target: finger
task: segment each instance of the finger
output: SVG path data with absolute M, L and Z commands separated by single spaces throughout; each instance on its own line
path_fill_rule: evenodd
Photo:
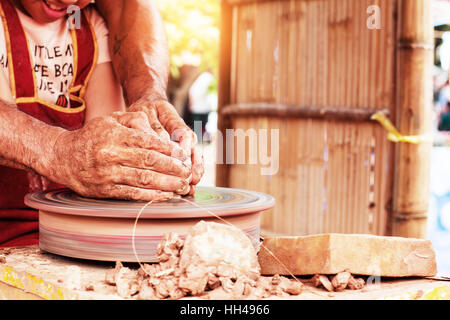
M 179 159 L 183 159 L 186 157 L 181 147 L 177 144 L 170 140 L 170 136 L 165 130 L 160 123 L 157 118 L 156 111 L 155 109 L 149 109 L 150 117 L 147 112 L 142 111 L 126 112 L 117 113 L 117 116 L 119 123 L 130 128 L 140 130 L 147 133 L 156 135 L 160 137 L 162 141 L 169 144 L 172 148 L 170 152 L 170 156 Z
M 192 154 L 192 149 L 195 145 L 195 134 L 188 128 L 180 128 L 173 131 L 171 137 L 173 141 L 177 141 L 185 153 L 186 157 L 191 158 Z
M 192 156 L 192 184 L 195 185 L 199 183 L 204 173 L 204 161 L 203 154 L 200 149 L 196 148 L 194 148 Z
M 192 148 L 196 143 L 194 139 L 195 135 L 192 130 L 188 127 L 184 121 L 180 116 L 173 105 L 166 101 L 159 101 L 153 104 L 154 108 L 148 109 L 146 110 L 150 113 L 149 117 L 153 119 L 157 119 L 159 123 L 169 135 L 169 139 L 179 142 L 181 147 L 184 151 L 187 158 L 191 157 Z
M 174 149 L 171 155 L 180 159 L 183 157 L 190 158 L 191 156 L 192 141 L 191 141 L 193 132 L 189 129 L 171 104 L 166 101 L 159 101 L 151 107 L 139 103 L 132 106 L 128 109 L 132 113 L 146 112 L 150 126 L 155 133 L 164 141 L 171 141 L 171 136 L 173 137 L 177 135 L 174 131 L 178 128 L 182 128 L 183 132 L 180 131 L 179 139 L 174 139 L 181 142 L 179 151 Z M 184 152 L 182 157 L 180 152 Z
M 170 135 L 172 140 L 179 142 L 182 148 L 186 153 L 187 158 L 191 156 L 192 148 L 196 143 L 196 139 L 195 135 L 191 129 L 190 129 L 179 115 L 174 107 L 169 103 L 164 101 L 159 103 L 155 104 L 157 110 L 158 120 L 167 131 Z
M 179 195 L 184 196 L 189 194 L 191 187 L 189 183 L 188 183 L 183 190 L 180 190 L 176 192 Z
M 126 185 L 113 185 L 104 189 L 103 192 L 104 196 L 110 198 L 127 200 L 146 201 L 162 201 L 172 199 L 175 195 L 171 192 L 165 192 L 158 190 L 153 190 L 138 188 Z
M 150 134 L 155 132 L 150 125 L 146 112 L 114 112 L 113 116 L 120 124 L 126 127 L 142 131 Z
M 140 131 L 149 135 L 150 142 L 153 146 L 150 148 L 147 145 L 147 148 L 155 150 L 163 153 L 169 155 L 173 152 L 169 150 L 172 148 L 170 147 L 177 148 L 172 145 L 170 145 L 166 142 L 162 143 L 161 144 L 156 133 L 151 127 L 149 123 L 148 118 L 145 112 L 139 111 L 133 112 L 116 112 L 111 115 L 120 124 L 128 128 L 133 129 Z M 143 147 L 141 142 L 137 142 L 139 146 Z M 136 138 L 139 139 L 143 136 L 141 135 Z
M 186 165 L 189 167 L 190 167 L 186 161 L 190 158 L 186 156 L 184 151 L 179 144 L 169 139 L 168 142 L 172 149 L 170 156 L 180 160 L 181 161 Z
M 179 146 L 175 144 L 170 141 L 165 141 L 161 139 L 158 135 L 154 134 L 150 134 L 133 129 L 129 129 L 129 134 L 125 142 L 127 146 L 138 148 L 143 148 L 156 151 L 166 155 L 171 156 L 185 162 L 186 157 L 184 156 L 183 149 Z
M 192 185 L 190 185 L 190 189 L 189 194 L 191 196 L 195 195 L 195 187 Z
M 149 122 L 151 127 L 161 138 L 162 139 L 166 141 L 170 141 L 170 136 L 168 132 L 167 132 L 159 121 L 157 112 L 154 108 L 150 108 L 152 109 L 149 109 L 148 114 Z
M 112 163 L 120 164 L 127 167 L 132 167 L 140 169 L 145 169 L 161 173 L 186 179 L 191 175 L 190 168 L 178 159 L 163 154 L 156 151 L 136 148 L 123 148 L 115 147 L 106 155 Z
M 166 101 L 159 101 L 153 105 L 157 110 L 158 118 L 160 122 L 170 135 L 177 129 L 182 128 L 187 128 L 186 124 L 183 119 L 182 119 L 173 105 Z
M 139 188 L 158 190 L 169 192 L 175 192 L 181 194 L 184 192 L 189 184 L 185 179 L 148 170 L 119 166 L 112 169 L 111 175 L 114 183 L 119 184 L 127 185 Z

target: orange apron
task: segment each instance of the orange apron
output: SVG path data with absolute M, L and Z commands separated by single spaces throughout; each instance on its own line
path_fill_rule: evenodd
M 73 59 L 74 71 L 74 77 L 68 91 L 70 103 L 69 109 L 63 95 L 58 100 L 56 105 L 38 98 L 36 80 L 28 45 L 28 41 L 16 10 L 9 0 L 0 0 L 0 12 L 5 32 L 6 45 L 8 52 L 8 60 L 12 95 L 19 110 L 52 126 L 57 126 L 69 130 L 75 130 L 82 127 L 85 119 L 86 107 L 83 99 L 88 81 L 97 61 L 97 45 L 94 31 L 85 13 L 81 14 L 81 28 L 71 30 L 74 53 Z M 61 186 L 23 170 L 0 166 L 0 247 L 29 245 L 38 243 L 38 212 L 26 207 L 24 203 L 24 196 L 30 192 L 36 192 L 56 188 Z

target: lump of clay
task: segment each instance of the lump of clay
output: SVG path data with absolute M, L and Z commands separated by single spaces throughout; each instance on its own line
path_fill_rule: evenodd
M 350 272 L 344 271 L 333 276 L 331 281 L 326 275 L 322 275 L 318 274 L 314 275 L 311 280 L 312 284 L 316 287 L 324 287 L 328 291 L 335 291 L 337 292 L 345 290 L 347 288 L 351 290 L 358 290 L 362 289 L 365 285 L 364 279 L 360 278 L 354 278 Z
M 335 291 L 342 291 L 346 289 L 349 281 L 352 276 L 349 272 L 345 271 L 339 273 L 334 276 L 332 280 L 332 284 L 335 289 Z
M 202 265 L 207 268 L 214 268 L 233 269 L 233 271 L 237 271 L 241 274 L 248 274 L 250 273 L 259 274 L 260 270 L 256 251 L 250 239 L 238 228 L 231 226 L 217 223 L 200 221 L 193 227 L 187 235 L 180 258 L 180 268 L 187 269 L 189 265 Z
M 172 232 L 167 235 L 162 239 L 157 248 L 157 256 L 159 264 L 173 266 L 178 263 L 180 256 L 180 252 L 183 246 L 183 241 L 177 234 Z
M 313 276 L 312 280 L 313 284 L 315 287 L 319 287 L 323 286 L 327 291 L 334 291 L 334 288 L 332 284 L 326 275 L 323 275 L 317 274 Z
M 257 253 L 247 235 L 239 229 L 222 224 L 201 221 L 190 230 L 185 241 L 178 237 L 175 233 L 165 234 L 157 249 L 158 264 L 143 264 L 139 270 L 135 271 L 125 267 L 120 263 L 116 263 L 116 268 L 108 272 L 105 279 L 106 283 L 117 286 L 117 292 L 121 297 L 128 298 L 133 297 L 139 299 L 179 299 L 185 296 L 196 296 L 206 299 L 260 299 L 275 295 L 280 297 L 300 294 L 303 286 L 300 281 L 276 275 L 272 277 L 264 277 L 260 275 Z
M 106 273 L 105 278 L 105 283 L 116 286 L 118 294 L 122 297 L 128 298 L 138 292 L 139 288 L 138 276 L 138 272 L 123 266 L 121 262 L 116 262 L 115 268 Z
M 362 289 L 365 285 L 365 283 L 364 279 L 360 278 L 354 278 L 353 276 L 349 278 L 348 284 L 348 288 L 352 290 L 358 290 Z

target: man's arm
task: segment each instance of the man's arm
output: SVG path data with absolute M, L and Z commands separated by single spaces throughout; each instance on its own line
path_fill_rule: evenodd
M 112 55 L 114 68 L 124 90 L 127 105 L 131 105 L 144 97 L 155 100 L 167 100 L 166 92 L 170 66 L 169 51 L 163 21 L 155 4 L 150 0 L 97 0 L 96 5 L 106 21 L 110 32 L 110 47 Z
M 95 118 L 80 130 L 70 131 L 49 125 L 22 112 L 14 105 L 0 99 L 0 163 L 17 168 L 27 168 L 55 182 L 66 186 L 84 196 L 92 197 L 130 199 L 147 201 L 171 198 L 174 192 L 185 194 L 189 189 L 188 177 L 190 172 L 181 161 L 170 156 L 174 151 L 174 146 L 163 141 L 156 135 L 151 135 L 133 128 L 135 122 L 139 123 L 142 116 L 138 113 L 121 114 L 117 112 L 111 116 Z M 169 172 L 164 174 L 159 172 Z
M 87 86 L 85 101 L 86 99 L 86 116 L 85 121 L 86 123 L 97 117 L 112 115 L 115 112 L 121 112 L 125 111 L 125 106 L 120 86 L 115 76 L 112 65 L 109 61 L 105 63 L 102 63 L 96 66 Z
M 128 111 L 138 111 L 146 113 L 149 119 L 149 123 L 152 128 L 162 139 L 178 141 L 185 152 L 186 156 L 190 159 L 192 167 L 192 185 L 198 184 L 203 174 L 203 157 L 200 151 L 195 149 L 196 137 L 192 130 L 188 127 L 172 105 L 168 101 L 166 93 L 170 64 L 169 51 L 163 21 L 155 4 L 150 0 L 96 0 L 97 7 L 105 19 L 110 32 L 110 48 L 116 73 L 122 85 L 128 106 Z M 191 188 L 191 194 L 195 191 Z
M 27 115 L 16 108 L 18 107 L 0 99 L 0 121 L 1 125 L 0 132 L 0 164 L 3 165 L 21 169 L 25 169 L 35 171 L 45 175 L 49 173 L 47 170 L 50 166 L 49 159 L 53 151 L 53 147 L 58 137 L 64 130 L 60 128 L 46 125 L 45 123 Z

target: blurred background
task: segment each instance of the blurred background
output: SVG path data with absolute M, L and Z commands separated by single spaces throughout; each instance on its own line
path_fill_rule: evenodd
M 216 138 L 218 118 L 218 78 L 220 23 L 220 0 L 155 0 L 165 21 L 171 53 L 171 74 L 169 84 L 169 96 L 172 103 L 189 126 L 195 130 L 205 157 L 206 172 L 200 185 L 215 185 Z M 450 88 L 449 83 L 450 53 L 450 2 L 446 0 L 431 0 L 433 19 L 435 44 L 433 74 L 433 147 L 431 157 L 431 188 L 427 238 L 432 241 L 437 253 L 438 269 L 440 273 L 450 275 Z M 201 126 L 194 127 L 194 121 L 202 121 Z
M 428 227 L 428 237 L 432 242 L 438 254 L 437 258 L 439 271 L 450 275 L 450 101 L 449 78 L 450 52 L 450 2 L 442 0 L 433 0 L 432 6 L 433 10 L 433 17 L 435 33 L 435 53 L 433 77 L 434 79 L 433 87 L 434 107 L 433 127 L 434 131 L 434 145 L 431 156 L 431 194 Z
M 220 22 L 220 0 L 155 0 L 164 20 L 171 54 L 171 71 L 169 80 L 168 93 L 171 102 L 185 121 L 196 133 L 205 157 L 206 172 L 200 184 L 211 186 L 215 185 L 215 162 L 216 152 L 215 137 L 217 130 L 218 117 L 217 113 L 218 97 L 218 73 Z M 194 129 L 194 121 L 202 123 Z

